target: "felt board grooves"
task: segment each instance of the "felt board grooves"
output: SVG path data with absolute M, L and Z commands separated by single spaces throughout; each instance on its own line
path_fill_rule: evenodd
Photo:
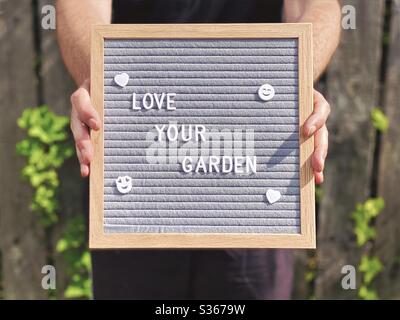
M 104 44 L 105 49 L 118 48 L 126 49 L 129 48 L 150 48 L 155 49 L 170 48 L 175 50 L 178 48 L 194 48 L 198 49 L 203 48 L 218 48 L 239 49 L 244 48 L 248 49 L 257 48 L 293 48 L 298 49 L 297 40 L 293 39 L 278 39 L 274 40 L 272 39 L 265 41 L 260 41 L 251 39 L 229 40 L 220 39 L 216 42 L 211 40 L 196 39 L 195 41 L 191 40 L 181 39 L 179 41 L 175 41 L 158 39 L 155 40 L 151 39 L 146 39 L 134 41 L 130 40 L 120 40 L 107 39 Z
M 215 39 L 143 40 L 104 40 L 104 232 L 109 233 L 268 233 L 300 234 L 299 120 L 298 63 L 298 39 Z M 252 148 L 257 158 L 257 173 L 248 175 L 212 173 L 204 174 L 183 173 L 180 164 L 175 162 L 184 143 L 180 140 L 176 153 L 171 143 L 157 149 L 162 154 L 166 154 L 165 162 L 150 163 L 146 156 L 150 146 L 156 142 L 154 124 L 203 124 L 209 129 L 223 129 L 241 131 L 243 141 L 239 143 L 234 137 L 223 136 L 220 146 L 233 155 L 245 155 L 246 147 Z M 176 111 L 157 110 L 139 111 L 132 110 L 132 95 L 134 91 L 138 102 L 145 93 L 173 92 L 177 94 L 175 100 Z M 133 180 L 133 188 L 129 194 L 122 195 L 116 190 L 115 179 L 128 174 Z M 266 102 L 259 99 L 257 93 L 259 87 L 266 82 L 274 86 L 276 93 L 273 100 Z M 283 195 L 278 202 L 269 205 L 265 193 L 271 187 Z M 117 86 L 113 79 L 115 75 L 122 72 L 128 73 L 129 79 L 127 86 L 123 88 Z M 251 141 L 246 141 L 246 132 L 250 128 L 254 133 Z M 191 147 L 186 145 L 188 153 L 195 153 L 197 145 Z

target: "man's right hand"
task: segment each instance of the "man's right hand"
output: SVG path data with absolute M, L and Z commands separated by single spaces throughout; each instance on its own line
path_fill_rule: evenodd
M 70 126 L 74 137 L 77 156 L 80 164 L 81 177 L 87 177 L 90 172 L 90 162 L 92 161 L 94 153 L 93 146 L 91 142 L 89 130 L 91 129 L 95 130 L 99 130 L 101 126 L 101 120 L 99 115 L 91 103 L 90 92 L 90 80 L 86 79 L 83 83 L 71 96 L 71 102 L 72 106 L 71 115 Z

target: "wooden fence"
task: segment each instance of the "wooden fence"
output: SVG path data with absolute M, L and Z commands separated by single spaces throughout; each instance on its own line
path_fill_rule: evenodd
M 363 202 L 370 197 L 380 196 L 385 199 L 386 207 L 374 222 L 377 232 L 376 239 L 368 243 L 368 250 L 381 259 L 385 267 L 373 283 L 381 298 L 400 298 L 400 198 L 397 187 L 400 180 L 400 94 L 399 86 L 400 72 L 400 2 L 396 0 L 347 0 L 342 3 L 353 5 L 357 13 L 357 29 L 343 31 L 341 44 L 325 76 L 318 86 L 332 104 L 332 113 L 328 125 L 330 132 L 330 150 L 326 168 L 323 195 L 318 207 L 318 249 L 314 251 L 296 251 L 296 269 L 294 298 L 357 298 L 357 290 L 343 290 L 341 286 L 341 269 L 343 265 L 358 265 L 363 249 L 357 248 L 350 214 L 358 202 Z M 54 250 L 55 244 L 65 226 L 66 219 L 76 214 L 88 212 L 84 195 L 86 186 L 80 179 L 76 160 L 69 160 L 62 170 L 61 201 L 62 206 L 61 221 L 48 232 L 38 224 L 37 217 L 28 209 L 33 190 L 19 176 L 25 160 L 15 154 L 15 144 L 23 138 L 23 134 L 15 123 L 24 108 L 47 104 L 57 113 L 68 115 L 70 109 L 69 98 L 74 86 L 63 65 L 57 46 L 54 30 L 43 30 L 40 25 L 42 5 L 53 4 L 54 0 L 1 0 L 0 5 L 0 106 L 2 113 L 0 124 L 1 161 L 0 166 L 0 254 L 1 264 L 0 275 L 1 297 L 9 299 L 21 299 L 46 298 L 47 294 L 41 287 L 41 268 L 51 259 L 57 270 L 57 283 L 60 296 L 66 284 L 65 265 L 62 258 Z M 389 131 L 378 135 L 371 122 L 370 111 L 376 107 L 381 107 L 390 119 Z M 311 272 L 313 276 L 306 282 L 305 275 Z

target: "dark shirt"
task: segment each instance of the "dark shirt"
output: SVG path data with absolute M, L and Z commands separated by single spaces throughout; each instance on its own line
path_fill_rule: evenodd
M 276 23 L 281 22 L 282 16 L 283 0 L 113 0 L 113 23 Z
M 106 250 L 92 251 L 94 295 L 95 299 L 286 299 L 290 298 L 293 275 L 293 264 L 291 250 L 244 250 L 230 249 L 224 250 Z M 281 23 L 283 0 L 113 0 L 113 23 L 258 23 Z

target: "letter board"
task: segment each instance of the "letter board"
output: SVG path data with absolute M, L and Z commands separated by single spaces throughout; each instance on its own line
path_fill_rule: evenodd
M 92 101 L 104 121 L 100 131 L 91 133 L 96 155 L 91 165 L 90 188 L 90 248 L 306 248 L 315 246 L 314 197 L 314 183 L 310 159 L 313 149 L 313 139 L 303 139 L 300 129 L 312 111 L 312 30 L 310 24 L 182 24 L 178 25 L 121 25 L 95 26 L 92 33 L 92 54 L 91 87 Z

